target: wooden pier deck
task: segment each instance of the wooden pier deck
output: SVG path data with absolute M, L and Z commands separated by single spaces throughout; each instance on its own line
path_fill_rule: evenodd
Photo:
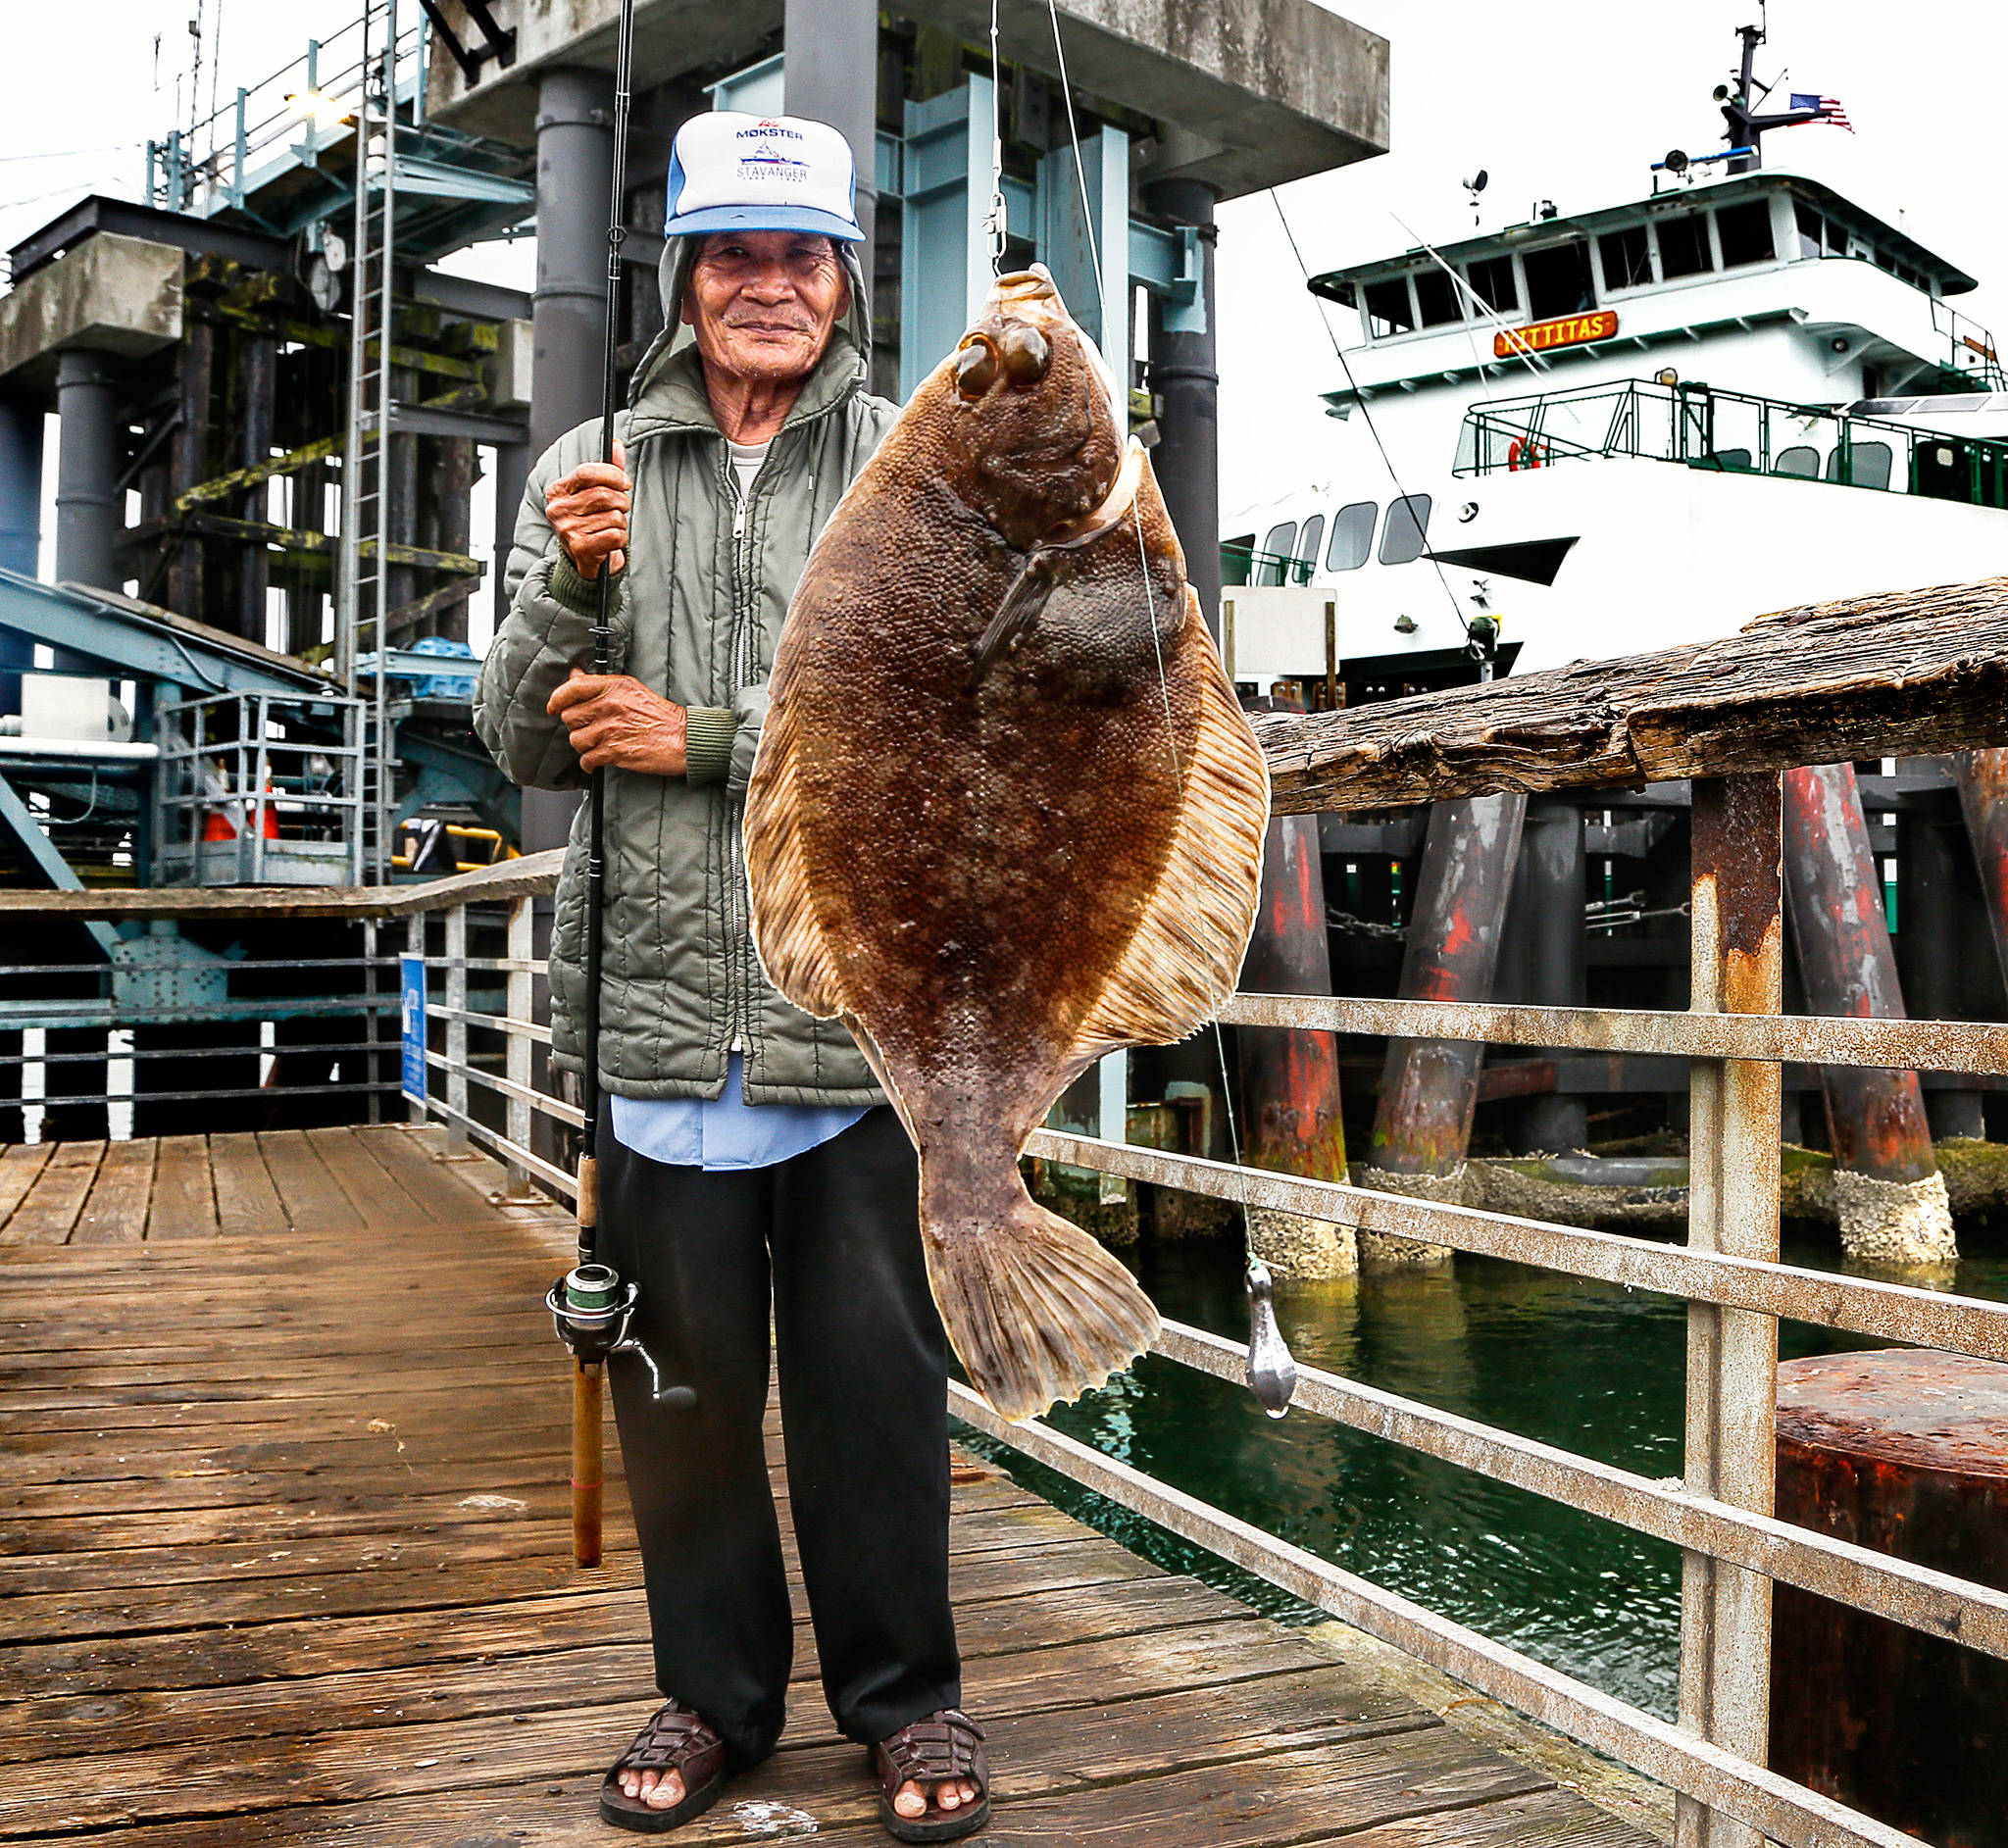
M 616 1841 L 592 1809 L 600 1773 L 653 1706 L 643 1603 L 619 1482 L 610 1482 L 608 1566 L 578 1573 L 568 1553 L 566 1371 L 535 1301 L 568 1248 L 567 1227 L 491 1205 L 492 1168 L 441 1162 L 436 1133 L 388 1127 L 6 1149 L 0 1169 L 0 1842 L 179 1848 L 339 1842 L 357 1848 L 477 1848 Z M 988 1723 L 1000 1797 L 985 1842 L 1132 1848 L 1266 1848 L 1342 1840 L 1361 1848 L 1646 1848 L 1650 1838 L 1522 1759 L 1491 1751 L 1343 1646 L 1270 1623 L 1194 1580 L 1166 1574 L 980 1466 L 959 1469 L 953 1540 L 969 1705 Z M 792 1724 L 780 1751 L 676 1840 L 716 1845 L 814 1834 L 837 1844 L 881 1843 L 860 1754 L 828 1728 L 803 1625 Z

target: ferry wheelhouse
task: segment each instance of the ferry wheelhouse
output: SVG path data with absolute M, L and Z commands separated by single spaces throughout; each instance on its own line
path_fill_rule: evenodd
M 1321 275 L 1311 282 L 1340 329 L 1342 382 L 1323 395 L 1341 428 L 1321 480 L 1234 515 L 1224 532 L 1226 646 L 1244 691 L 1284 693 L 1314 708 L 1430 689 L 1475 677 L 1479 657 L 1505 673 L 1721 636 L 1774 607 L 1998 572 L 2008 543 L 2008 386 L 1992 336 L 1950 305 L 1975 278 L 1818 179 L 1778 168 L 1699 177 L 1700 162 L 1657 180 L 1651 196 L 1566 217 L 1544 205 L 1525 224 Z

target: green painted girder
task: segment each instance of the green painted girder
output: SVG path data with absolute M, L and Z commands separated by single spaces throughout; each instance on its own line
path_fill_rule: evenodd
M 109 675 L 126 676 L 214 693 L 328 691 L 329 681 L 310 670 L 288 663 L 286 658 L 200 624 L 144 606 L 116 604 L 77 587 L 51 585 L 0 568 L 0 625 L 87 661 Z
M 9 779 L 0 775 L 0 827 L 14 838 L 31 865 L 40 873 L 50 888 L 57 890 L 82 890 L 82 882 Z M 85 920 L 81 925 L 103 955 L 110 958 L 116 936 L 111 926 L 98 920 Z

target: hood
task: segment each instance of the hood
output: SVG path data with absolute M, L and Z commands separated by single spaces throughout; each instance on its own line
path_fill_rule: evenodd
M 699 238 L 670 237 L 659 265 L 659 282 L 666 323 L 635 368 L 628 395 L 631 426 L 638 435 L 648 427 L 716 428 L 704 389 L 692 329 L 680 321 L 680 306 Z M 834 244 L 849 283 L 849 306 L 834 327 L 828 347 L 786 422 L 791 425 L 817 415 L 867 379 L 872 344 L 869 300 L 857 244 L 839 241 Z

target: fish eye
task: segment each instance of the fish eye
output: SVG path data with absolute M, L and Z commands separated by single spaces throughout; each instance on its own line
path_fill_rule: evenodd
M 1004 369 L 1012 383 L 1022 388 L 1037 383 L 1046 374 L 1050 361 L 1050 347 L 1044 336 L 1034 326 L 1016 323 L 1005 331 L 1001 344 Z
M 999 369 L 999 354 L 995 345 L 983 335 L 972 335 L 964 343 L 956 369 L 956 382 L 959 393 L 966 398 L 975 399 L 983 396 L 997 379 Z

